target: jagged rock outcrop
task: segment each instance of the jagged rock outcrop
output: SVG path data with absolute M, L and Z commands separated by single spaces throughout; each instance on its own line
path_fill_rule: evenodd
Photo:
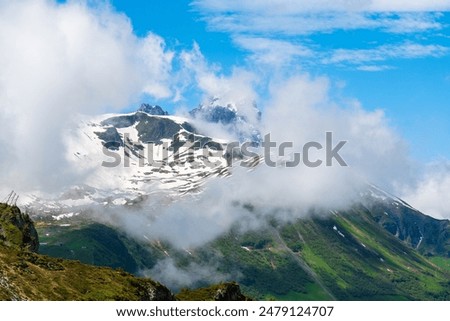
M 165 116 L 168 115 L 168 112 L 164 110 L 163 110 L 161 106 L 157 105 L 152 106 L 152 105 L 146 103 L 142 103 L 140 107 L 137 111 L 140 112 L 144 112 L 151 115 Z
M 17 206 L 11 206 L 4 204 L 0 204 L 0 241 L 7 246 L 19 247 L 21 249 L 37 252 L 39 248 L 39 242 L 38 235 L 33 223 L 28 215 L 29 214 L 22 213 Z
M 245 301 L 249 299 L 241 293 L 241 291 L 240 286 L 236 283 L 232 282 L 230 283 L 226 283 L 221 285 L 216 292 L 214 299 L 216 301 Z
M 261 113 L 256 105 L 246 107 L 244 112 L 238 109 L 234 103 L 224 103 L 219 97 L 214 97 L 210 99 L 209 103 L 202 104 L 190 111 L 190 116 L 195 119 L 205 121 L 211 123 L 221 124 L 223 126 L 234 136 L 242 142 L 251 142 L 256 145 L 260 144 L 263 139 L 259 130 L 260 127 Z
M 250 301 L 251 299 L 241 293 L 240 286 L 235 282 L 228 282 L 215 285 L 208 287 L 196 289 L 182 289 L 176 296 L 176 300 L 189 301 Z

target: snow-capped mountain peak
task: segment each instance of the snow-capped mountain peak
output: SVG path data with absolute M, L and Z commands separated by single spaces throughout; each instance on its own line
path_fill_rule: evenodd
M 151 105 L 146 103 L 142 103 L 140 107 L 139 107 L 137 111 L 146 113 L 150 115 L 157 115 L 161 116 L 168 115 L 168 112 L 164 110 L 163 109 L 161 106 L 157 105 Z
M 215 123 L 224 126 L 229 133 L 234 134 L 241 142 L 246 141 L 251 141 L 258 145 L 261 141 L 261 135 L 259 131 L 259 122 L 261 117 L 261 113 L 255 104 L 248 106 L 242 106 L 238 108 L 238 104 L 231 102 L 226 102 L 218 97 L 214 97 L 210 99 L 208 103 L 201 104 L 190 112 L 190 115 L 196 120 L 205 121 L 211 123 Z
M 78 171 L 83 179 L 60 195 L 49 198 L 44 195 L 34 195 L 29 202 L 30 209 L 44 213 L 79 212 L 83 206 L 109 206 L 133 204 L 138 200 L 160 192 L 169 195 L 182 194 L 196 191 L 209 177 L 230 175 L 228 165 L 230 161 L 225 153 L 227 141 L 199 133 L 188 118 L 170 115 L 158 105 L 142 104 L 135 112 L 124 114 L 110 114 L 93 117 L 81 116 L 76 129 L 66 138 L 67 152 L 66 157 L 71 166 Z

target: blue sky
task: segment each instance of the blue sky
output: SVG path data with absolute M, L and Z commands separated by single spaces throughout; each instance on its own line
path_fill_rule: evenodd
M 168 47 L 174 50 L 188 50 L 195 41 L 208 62 L 219 65 L 222 73 L 230 73 L 233 67 L 256 68 L 255 59 L 264 59 L 272 54 L 265 49 L 259 49 L 248 40 L 280 42 L 268 44 L 275 51 L 286 52 L 284 45 L 294 46 L 292 54 L 286 54 L 285 58 L 291 60 L 284 67 L 295 68 L 314 75 L 327 77 L 338 86 L 333 93 L 337 96 L 358 99 L 366 109 L 383 109 L 391 123 L 410 144 L 413 156 L 422 161 L 430 161 L 437 158 L 450 158 L 450 53 L 450 14 L 432 11 L 436 9 L 450 9 L 449 1 L 432 1 L 418 6 L 412 2 L 399 1 L 398 8 L 383 7 L 385 2 L 380 0 L 380 9 L 368 9 L 368 13 L 353 12 L 354 17 L 344 17 L 350 13 L 344 2 L 337 1 L 335 12 L 329 13 L 326 5 L 318 5 L 307 12 L 296 6 L 283 5 L 283 1 L 268 1 L 277 4 L 271 13 L 270 5 L 253 6 L 245 1 L 187 1 L 139 1 L 111 0 L 114 7 L 128 16 L 137 35 L 144 36 L 150 31 L 163 37 Z M 183 104 L 194 106 L 199 103 L 199 95 L 187 93 Z M 170 100 L 155 101 L 171 109 L 178 105 Z M 264 88 L 259 97 L 264 100 Z M 275 17 L 271 26 L 271 14 Z

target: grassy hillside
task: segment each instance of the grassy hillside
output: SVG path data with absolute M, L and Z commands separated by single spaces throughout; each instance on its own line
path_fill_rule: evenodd
M 173 299 L 171 292 L 164 286 L 149 279 L 138 278 L 126 272 L 109 268 L 104 268 L 89 266 L 79 262 L 53 258 L 35 253 L 39 246 L 36 230 L 28 215 L 24 214 L 16 207 L 12 207 L 5 204 L 0 204 L 0 300 L 169 300 Z
M 351 211 L 326 217 L 317 216 L 288 224 L 274 222 L 263 231 L 253 232 L 242 235 L 232 233 L 214 242 L 210 247 L 220 251 L 224 269 L 238 269 L 242 274 L 240 281 L 242 288 L 256 298 L 264 299 L 297 300 L 314 300 L 327 299 L 350 300 L 450 300 L 450 274 L 443 260 L 434 263 L 389 233 L 374 221 L 370 213 L 361 207 Z
M 162 285 L 149 279 L 137 278 L 125 272 L 108 268 L 92 267 L 79 262 L 52 258 L 29 252 L 18 251 L 0 244 L 0 300 L 132 300 L 172 300 L 172 295 L 169 290 Z
M 159 259 L 170 255 L 180 269 L 187 268 L 191 263 L 215 269 L 229 280 L 238 281 L 246 294 L 255 299 L 279 300 L 450 300 L 450 275 L 447 257 L 433 256 L 430 252 L 441 253 L 448 243 L 445 222 L 431 222 L 433 226 L 444 226 L 440 231 L 439 238 L 433 241 L 434 234 L 424 229 L 431 224 L 423 224 L 420 231 L 425 240 L 426 257 L 410 245 L 414 237 L 405 235 L 416 235 L 416 231 L 410 226 L 414 226 L 414 217 L 426 222 L 421 216 L 401 217 L 394 223 L 403 229 L 404 241 L 384 226 L 388 219 L 380 220 L 378 213 L 384 208 L 377 208 L 377 213 L 361 205 L 345 212 L 311 213 L 311 217 L 291 222 L 285 222 L 269 219 L 265 228 L 244 233 L 237 232 L 238 228 L 203 247 L 186 251 L 171 248 L 167 243 L 154 241 L 143 244 L 128 238 L 113 228 L 98 224 L 87 223 L 69 227 L 62 227 L 57 224 L 39 226 L 39 231 L 46 243 L 40 247 L 42 251 L 51 255 L 81 259 L 88 263 L 127 268 L 132 272 L 134 267 L 151 269 Z M 192 287 L 204 287 L 210 285 L 207 279 L 196 283 Z M 123 258 L 133 257 L 125 262 Z
M 39 248 L 38 235 L 34 225 L 28 215 L 22 213 L 19 208 L 0 203 L 0 300 L 54 300 L 58 301 L 71 300 L 124 300 L 128 301 L 147 300 L 206 300 L 210 301 L 237 300 L 249 300 L 241 292 L 239 285 L 235 283 L 223 283 L 200 289 L 185 289 L 175 297 L 164 285 L 147 278 L 140 278 L 122 270 L 84 264 L 78 261 L 52 257 L 36 253 Z M 41 225 L 40 231 L 44 232 L 45 240 L 50 242 L 41 247 L 51 255 L 72 258 L 79 258 L 89 263 L 114 267 L 123 267 L 133 271 L 144 264 L 153 265 L 159 253 L 154 257 L 140 245 L 107 226 L 96 224 L 87 224 L 74 229 L 56 225 L 50 230 L 47 225 Z
M 139 269 L 154 265 L 158 256 L 154 255 L 137 243 L 120 233 L 110 227 L 100 224 L 86 222 L 77 226 L 67 226 L 38 224 L 37 229 L 39 233 L 41 242 L 40 253 L 54 257 L 70 259 L 75 259 L 87 264 L 101 266 L 106 266 L 114 268 L 121 268 L 130 273 L 136 273 Z

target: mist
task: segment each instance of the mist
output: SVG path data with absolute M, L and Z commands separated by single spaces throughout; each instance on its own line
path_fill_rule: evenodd
M 292 168 L 282 166 L 270 167 L 262 160 L 258 166 L 250 170 L 236 162 L 231 169 L 231 177 L 209 179 L 200 193 L 180 196 L 169 202 L 153 197 L 138 211 L 125 209 L 107 217 L 114 225 L 125 228 L 133 237 L 167 241 L 177 248 L 184 249 L 200 247 L 228 232 L 233 227 L 245 231 L 265 227 L 269 219 L 274 217 L 285 222 L 308 216 L 311 209 L 319 209 L 323 212 L 346 209 L 359 199 L 359 194 L 370 182 L 391 192 L 398 184 L 412 181 L 411 169 L 413 165 L 409 159 L 407 145 L 391 127 L 381 110 L 365 111 L 356 100 L 345 106 L 340 106 L 330 98 L 330 82 L 326 77 L 316 78 L 303 74 L 271 85 L 271 97 L 265 105 L 261 127 L 261 133 L 269 133 L 278 146 L 283 142 L 292 142 L 293 146 L 282 158 L 276 148 L 272 150 L 271 160 L 281 164 L 292 157 L 293 152 L 303 153 L 302 146 L 308 142 L 318 142 L 325 146 L 325 132 L 332 132 L 334 143 L 346 141 L 341 154 L 348 166 L 342 166 L 335 161 L 329 166 L 309 167 L 302 163 Z M 312 160 L 325 157 L 323 151 L 309 154 Z M 263 149 L 255 149 L 262 155 Z M 222 133 L 219 127 L 217 134 Z
M 450 200 L 448 196 L 450 193 L 450 164 L 447 159 L 429 163 L 422 172 L 418 176 L 414 184 L 403 185 L 400 192 L 401 197 L 409 202 L 413 206 L 419 209 L 425 213 L 439 219 L 450 219 Z
M 154 278 L 168 287 L 173 291 L 178 293 L 182 288 L 195 287 L 210 284 L 215 284 L 232 279 L 237 277 L 221 273 L 217 271 L 218 266 L 211 262 L 206 265 L 201 265 L 191 262 L 188 266 L 182 267 L 178 267 L 176 261 L 171 258 L 165 258 L 167 259 L 160 260 L 151 270 L 141 271 L 140 274 Z

